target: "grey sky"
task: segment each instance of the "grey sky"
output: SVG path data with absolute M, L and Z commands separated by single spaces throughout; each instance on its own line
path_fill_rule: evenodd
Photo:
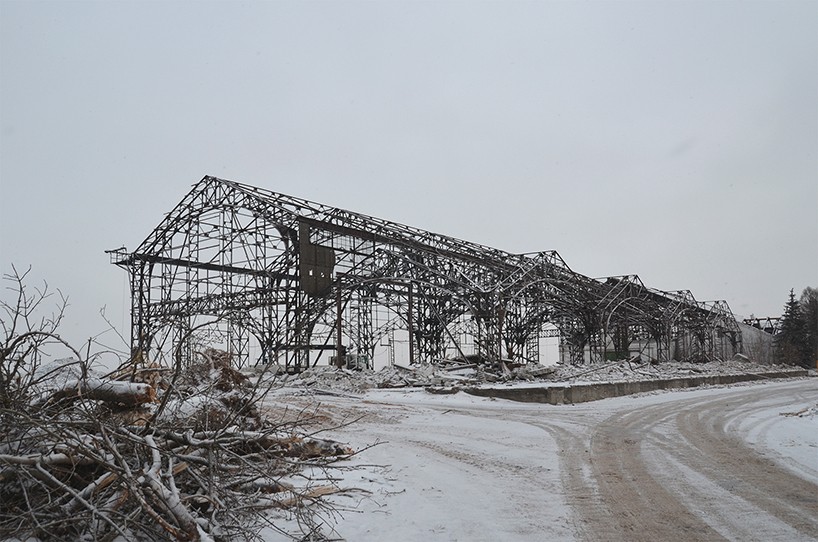
M 0 269 L 33 265 L 33 275 L 63 290 L 72 300 L 64 335 L 77 342 L 105 328 L 96 311 L 105 304 L 115 324 L 127 323 L 124 272 L 109 264 L 103 250 L 124 245 L 133 249 L 198 180 L 210 174 L 358 211 L 514 252 L 557 250 L 574 270 L 590 276 L 638 274 L 647 285 L 663 289 L 690 289 L 698 300 L 726 299 L 737 314 L 779 315 L 789 290 L 818 285 L 818 2 L 161 2 L 0 2 Z

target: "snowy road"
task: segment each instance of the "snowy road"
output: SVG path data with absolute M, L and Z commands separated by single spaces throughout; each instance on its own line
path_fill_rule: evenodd
M 572 406 L 531 405 L 459 395 L 437 396 L 422 392 L 371 391 L 363 400 L 331 398 L 322 407 L 338 418 L 363 414 L 362 420 L 332 436 L 358 447 L 383 441 L 354 460 L 367 467 L 349 472 L 342 485 L 368 490 L 335 499 L 343 509 L 336 533 L 348 540 L 448 541 L 499 540 L 587 540 L 591 541 L 720 540 L 796 541 L 818 540 L 818 416 L 790 415 L 818 405 L 818 378 L 618 398 Z

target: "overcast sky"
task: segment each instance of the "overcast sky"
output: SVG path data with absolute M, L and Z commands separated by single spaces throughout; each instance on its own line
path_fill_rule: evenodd
M 637 273 L 647 285 L 665 290 L 690 289 L 698 300 L 726 299 L 737 315 L 780 315 L 790 289 L 818 285 L 818 1 L 801 2 L 555 2 L 57 2 L 0 0 L 0 271 L 33 266 L 32 277 L 60 288 L 72 300 L 63 334 L 77 343 L 106 328 L 97 311 L 104 305 L 115 325 L 128 325 L 126 272 L 109 264 L 104 249 L 137 246 L 199 179 L 209 174 L 361 212 L 513 252 L 557 250 L 575 271 L 594 277 Z

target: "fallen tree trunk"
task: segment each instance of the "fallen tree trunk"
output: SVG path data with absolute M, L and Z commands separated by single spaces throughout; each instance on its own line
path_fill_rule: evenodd
M 118 381 L 93 378 L 83 380 L 73 380 L 68 382 L 62 387 L 50 393 L 38 406 L 43 406 L 62 399 L 83 398 L 122 405 L 128 407 L 132 407 L 156 401 L 156 394 L 154 388 L 144 383 Z

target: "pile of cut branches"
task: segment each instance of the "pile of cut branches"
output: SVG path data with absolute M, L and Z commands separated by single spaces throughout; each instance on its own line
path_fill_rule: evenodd
M 96 541 L 167 540 L 193 541 L 254 539 L 265 525 L 286 534 L 278 519 L 296 519 L 301 532 L 292 534 L 297 538 L 320 539 L 321 512 L 334 512 L 320 497 L 341 490 L 318 481 L 334 479 L 320 472 L 353 451 L 337 443 L 301 435 L 310 420 L 302 415 L 273 420 L 256 407 L 270 389 L 262 375 L 253 383 L 232 367 L 230 354 L 204 347 L 193 360 L 182 362 L 180 345 L 172 367 L 151 363 L 137 352 L 116 372 L 106 375 L 94 374 L 90 346 L 85 358 L 57 334 L 68 300 L 61 295 L 55 311 L 43 315 L 46 300 L 52 296 L 47 284 L 32 290 L 24 284 L 28 271 L 20 273 L 12 266 L 13 272 L 2 277 L 9 286 L 0 291 L 0 540 L 92 540 Z M 52 363 L 47 351 L 68 349 L 72 358 Z
M 305 467 L 325 466 L 354 452 L 336 442 L 298 435 L 299 421 L 277 422 L 259 414 L 255 406 L 262 392 L 229 365 L 229 357 L 211 349 L 201 353 L 198 362 L 182 369 L 173 384 L 154 378 L 154 384 L 91 377 L 40 381 L 40 388 L 24 408 L 2 409 L 0 418 L 0 537 L 76 540 L 108 540 L 123 539 L 228 540 L 253 538 L 269 514 L 261 513 L 272 508 L 288 508 L 305 516 L 300 523 L 310 526 L 308 509 L 302 505 L 315 503 L 315 497 L 339 490 L 331 487 L 312 487 L 309 479 L 298 488 L 291 480 Z M 151 374 L 140 370 L 128 374 Z

